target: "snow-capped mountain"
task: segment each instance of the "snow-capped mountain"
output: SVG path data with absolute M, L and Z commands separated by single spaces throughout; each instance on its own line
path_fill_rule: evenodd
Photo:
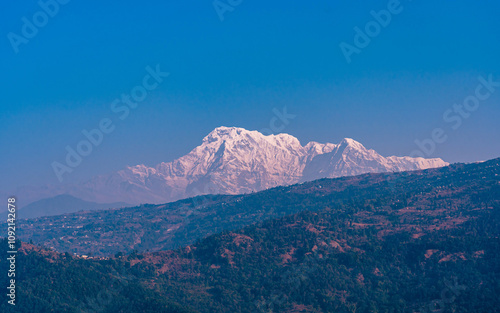
M 282 134 L 266 136 L 258 132 L 235 127 L 218 127 L 205 137 L 200 145 L 184 156 L 171 162 L 161 163 L 154 167 L 142 165 L 132 166 L 111 174 L 94 177 L 86 183 L 68 188 L 65 192 L 81 199 L 98 202 L 159 203 L 172 201 L 196 195 L 213 193 L 228 194 L 248 193 L 273 187 L 318 179 L 354 175 L 371 172 L 384 172 L 414 170 L 445 166 L 449 164 L 440 159 L 430 159 L 403 157 L 383 157 L 373 150 L 368 150 L 360 143 L 348 138 L 342 140 L 339 144 L 310 142 L 303 147 L 298 139 L 288 134 Z

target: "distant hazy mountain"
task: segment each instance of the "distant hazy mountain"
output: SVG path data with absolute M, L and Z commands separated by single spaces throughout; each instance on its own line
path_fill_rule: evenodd
M 74 197 L 70 195 L 59 195 L 54 197 L 40 200 L 32 203 L 24 207 L 18 211 L 18 218 L 32 218 L 44 216 L 50 216 L 71 213 L 83 210 L 95 210 L 126 207 L 128 204 L 123 202 L 113 203 L 98 203 L 85 201 Z
M 366 149 L 362 144 L 346 137 L 339 144 L 310 142 L 303 147 L 298 139 L 288 134 L 271 135 L 266 136 L 256 131 L 249 131 L 242 128 L 230 127 L 218 127 L 203 139 L 202 143 L 188 154 L 171 162 L 161 163 L 154 167 L 142 165 L 132 166 L 110 174 L 97 176 L 85 183 L 63 189 L 59 187 L 53 189 L 45 187 L 41 192 L 45 197 L 66 193 L 85 200 L 99 202 L 109 202 L 124 201 L 132 204 L 145 203 L 162 203 L 202 194 L 238 194 L 258 191 L 272 187 L 325 178 L 356 175 L 366 173 L 404 171 L 440 167 L 448 165 L 444 160 L 403 157 L 383 157 L 373 150 Z M 32 189 L 22 193 L 24 197 L 43 197 Z

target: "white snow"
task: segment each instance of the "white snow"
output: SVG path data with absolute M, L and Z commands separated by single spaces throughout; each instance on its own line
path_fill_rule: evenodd
M 98 176 L 83 184 L 72 188 L 69 193 L 82 199 L 101 202 L 154 203 L 168 202 L 200 194 L 238 194 L 261 190 L 281 185 L 287 185 L 316 179 L 355 175 L 371 172 L 388 172 L 424 169 L 445 166 L 449 164 L 440 159 L 430 159 L 403 157 L 383 157 L 373 150 L 366 149 L 361 143 L 349 138 L 343 139 L 339 144 L 310 142 L 303 147 L 297 138 L 287 134 L 270 135 L 266 136 L 258 132 L 235 127 L 217 127 L 203 139 L 201 145 L 193 149 L 190 153 L 171 162 L 160 163 L 155 167 L 140 165 L 132 166 L 111 174 Z

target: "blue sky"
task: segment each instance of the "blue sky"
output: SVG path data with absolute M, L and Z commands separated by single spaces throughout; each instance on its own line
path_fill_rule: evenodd
M 147 3 L 126 0 L 112 3 L 73 0 L 62 6 L 31 39 L 18 45 L 16 54 L 9 38 L 10 33 L 22 36 L 23 16 L 30 22 L 42 8 L 36 1 L 5 1 L 0 4 L 0 58 L 2 95 L 0 105 L 0 161 L 3 179 L 0 190 L 10 190 L 22 185 L 40 185 L 58 182 L 51 165 L 54 161 L 65 162 L 66 146 L 75 147 L 83 139 L 82 130 L 95 129 L 103 118 L 111 119 L 115 128 L 71 173 L 64 176 L 65 182 L 74 182 L 140 163 L 152 165 L 184 155 L 201 142 L 202 138 L 216 126 L 236 126 L 258 130 L 268 127 L 275 107 L 279 110 L 286 106 L 288 112 L 297 116 L 282 130 L 297 137 L 304 144 L 309 141 L 336 142 L 348 136 L 385 155 L 407 155 L 418 148 L 415 141 L 428 139 L 435 128 L 443 129 L 447 137 L 428 155 L 452 162 L 468 162 L 500 157 L 500 88 L 480 103 L 455 130 L 453 123 L 443 120 L 443 113 L 475 93 L 479 76 L 500 81 L 499 1 L 400 1 L 398 14 L 391 14 L 391 21 L 348 63 L 339 46 L 342 41 L 354 46 L 355 27 L 362 29 L 375 18 L 369 12 L 386 9 L 391 1 L 249 1 L 245 0 L 225 13 L 222 22 L 211 1 L 151 1 Z M 142 84 L 148 66 L 157 67 L 169 74 L 123 121 L 111 108 L 111 102 Z M 226 4 L 239 2 L 220 0 Z

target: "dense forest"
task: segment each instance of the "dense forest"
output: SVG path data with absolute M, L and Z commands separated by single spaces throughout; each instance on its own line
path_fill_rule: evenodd
M 373 174 L 337 179 L 326 179 L 289 187 L 282 187 L 245 196 L 209 196 L 211 203 L 197 204 L 185 199 L 184 208 L 199 206 L 202 213 L 192 214 L 193 220 L 181 222 L 183 230 L 174 236 L 178 242 L 194 242 L 174 250 L 150 252 L 132 250 L 107 259 L 83 259 L 72 254 L 52 251 L 45 247 L 24 243 L 18 254 L 18 303 L 15 312 L 358 312 L 500 312 L 500 165 L 500 159 L 467 165 L 460 164 L 440 169 L 394 174 Z M 239 213 L 247 226 L 237 229 L 234 224 Z M 0 268 L 6 273 L 6 256 L 1 249 Z M 7 313 L 10 307 L 5 301 L 0 302 L 0 310 Z M 205 237 L 216 227 L 223 228 L 222 232 Z M 164 206 L 177 210 L 182 206 L 177 203 Z M 162 208 L 150 206 L 153 213 Z

